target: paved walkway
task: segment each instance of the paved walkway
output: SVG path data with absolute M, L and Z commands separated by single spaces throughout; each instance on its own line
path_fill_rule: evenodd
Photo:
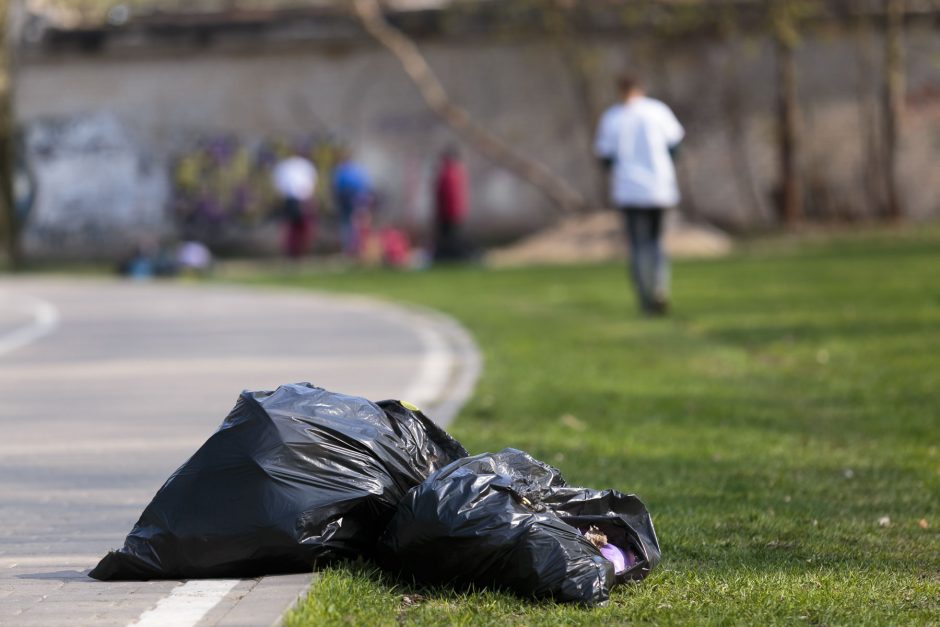
M 283 382 L 310 381 L 326 388 L 375 399 L 400 398 L 416 403 L 440 422 L 450 419 L 472 388 L 480 365 L 472 342 L 456 324 L 442 316 L 359 299 L 250 289 L 76 279 L 0 279 L 0 504 L 0 625 L 125 625 L 129 624 L 216 625 L 271 625 L 305 588 L 310 576 L 273 577 L 246 581 L 100 583 L 85 574 L 109 548 L 118 546 L 162 481 L 212 433 L 234 403 L 240 390 L 272 388 Z

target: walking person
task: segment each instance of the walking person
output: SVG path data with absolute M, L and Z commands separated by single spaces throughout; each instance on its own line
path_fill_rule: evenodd
M 313 221 L 309 205 L 311 204 L 317 179 L 316 169 L 312 163 L 297 151 L 290 156 L 278 162 L 272 172 L 272 181 L 275 189 L 281 200 L 281 213 L 285 224 L 284 245 L 285 253 L 290 259 L 298 260 L 307 252 L 312 235 Z
M 606 111 L 601 118 L 595 141 L 595 152 L 609 173 L 611 202 L 622 212 L 630 253 L 630 270 L 641 311 L 649 315 L 665 315 L 669 306 L 669 262 L 662 243 L 665 212 L 677 205 L 680 198 L 673 159 L 684 136 L 684 129 L 668 106 L 662 102 L 647 96 L 641 84 L 634 77 L 624 76 L 619 79 L 618 86 L 622 100 Z
M 371 183 L 365 169 L 355 161 L 350 150 L 344 148 L 340 155 L 340 160 L 333 173 L 332 189 L 340 220 L 340 233 L 343 251 L 350 257 L 359 257 L 363 243 L 361 231 L 363 224 L 358 224 L 369 220 L 360 214 L 367 211 L 371 198 Z

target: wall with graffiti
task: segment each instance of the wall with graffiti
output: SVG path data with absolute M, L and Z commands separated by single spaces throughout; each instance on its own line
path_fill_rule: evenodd
M 130 131 L 111 114 L 96 114 L 46 118 L 33 121 L 24 128 L 22 141 L 25 169 L 17 178 L 27 182 L 17 186 L 17 196 L 29 199 L 25 217 L 23 244 L 26 254 L 38 257 L 104 257 L 121 255 L 135 239 L 164 237 L 174 229 L 165 209 L 169 193 L 165 169 L 158 160 L 149 155 Z
M 302 154 L 315 164 L 319 177 L 314 208 L 318 224 L 328 227 L 336 220 L 328 182 L 339 154 L 337 142 L 324 135 L 288 135 L 251 138 L 222 133 L 180 133 L 163 154 L 135 136 L 130 127 L 109 113 L 39 118 L 27 124 L 22 135 L 23 164 L 17 194 L 23 201 L 25 215 L 23 241 L 27 254 L 37 258 L 119 258 L 140 247 L 165 245 L 180 240 L 199 240 L 218 250 L 245 253 L 278 251 L 280 208 L 271 181 L 271 170 L 276 162 L 290 154 Z M 321 238 L 329 239 L 330 228 L 321 228 Z

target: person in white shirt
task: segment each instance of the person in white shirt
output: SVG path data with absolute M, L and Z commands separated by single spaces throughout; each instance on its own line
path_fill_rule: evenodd
M 622 101 L 608 109 L 601 118 L 595 141 L 595 152 L 610 174 L 610 201 L 622 212 L 629 245 L 631 274 L 642 311 L 653 316 L 667 313 L 669 301 L 669 265 L 662 243 L 663 220 L 665 211 L 678 203 L 680 199 L 673 159 L 684 136 L 684 129 L 668 106 L 660 101 L 647 97 L 640 83 L 635 78 L 624 76 L 618 82 Z
M 312 230 L 312 219 L 309 206 L 314 194 L 317 178 L 316 168 L 309 160 L 297 153 L 278 162 L 272 172 L 272 183 L 282 202 L 281 212 L 285 223 L 284 246 L 287 256 L 293 259 L 298 259 L 303 256 L 309 246 Z

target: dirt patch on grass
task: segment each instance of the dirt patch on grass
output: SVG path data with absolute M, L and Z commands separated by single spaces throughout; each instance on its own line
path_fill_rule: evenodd
M 507 247 L 491 250 L 486 256 L 487 264 L 498 267 L 548 263 L 577 263 L 622 260 L 627 252 L 621 216 L 616 211 L 604 211 L 586 215 L 569 217 L 544 230 Z M 665 245 L 672 257 L 716 257 L 728 254 L 732 248 L 732 241 L 729 235 L 711 226 L 694 224 L 684 221 L 676 211 L 668 213 Z

